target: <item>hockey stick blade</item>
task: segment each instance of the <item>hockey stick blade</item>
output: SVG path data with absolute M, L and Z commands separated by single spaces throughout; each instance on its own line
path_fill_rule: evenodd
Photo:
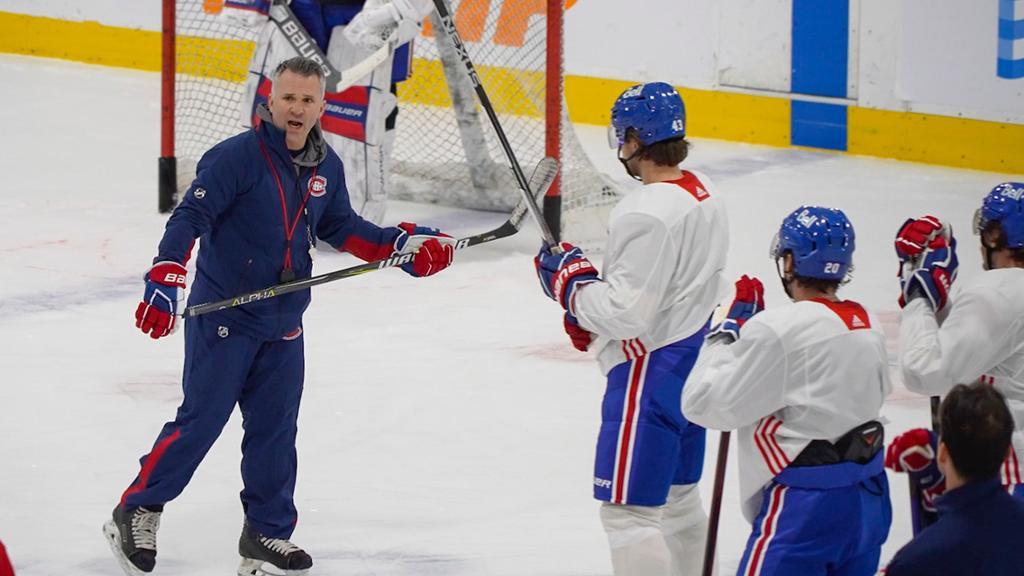
M 299 55 L 316 61 L 323 69 L 326 91 L 333 93 L 341 92 L 349 88 L 362 78 L 368 75 L 391 55 L 391 45 L 387 42 L 363 60 L 342 71 L 336 70 L 302 24 L 298 21 L 286 0 L 274 0 L 269 16 Z
M 379 270 L 403 265 L 412 261 L 414 253 L 394 255 L 386 259 L 367 263 L 304 279 L 292 281 L 216 302 L 193 305 L 183 310 L 182 317 L 189 318 L 279 296 L 318 285 Z M 519 202 L 505 222 L 501 226 L 489 231 L 459 239 L 453 247 L 456 251 L 513 235 L 520 229 L 521 223 L 528 211 L 526 200 Z M 537 165 L 531 178 L 532 188 L 539 195 L 546 194 L 558 173 L 559 165 L 555 158 L 545 157 Z

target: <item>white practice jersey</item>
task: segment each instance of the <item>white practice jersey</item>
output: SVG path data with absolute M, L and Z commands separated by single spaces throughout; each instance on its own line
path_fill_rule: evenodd
M 609 234 L 601 281 L 582 286 L 576 293 L 573 310 L 581 326 L 598 336 L 595 344 L 601 369 L 606 374 L 616 365 L 692 335 L 707 323 L 716 306 L 729 290 L 722 275 L 728 248 L 728 223 L 723 203 L 707 176 L 684 170 L 680 180 L 650 184 L 631 192 L 616 205 L 609 216 Z
M 980 380 L 993 386 L 1005 396 L 1016 424 L 1013 440 L 1013 450 L 1002 467 L 1001 474 L 1004 484 L 1022 484 L 1022 462 L 1024 458 L 1024 268 L 1004 268 L 987 271 L 958 293 L 940 327 L 935 315 L 923 297 L 914 299 L 903 308 L 900 330 L 900 362 L 905 385 L 910 390 L 928 395 L 943 395 L 957 383 L 969 384 Z
M 891 390 L 885 336 L 876 318 L 854 301 L 836 303 L 814 300 L 781 306 L 756 315 L 743 325 L 740 340 L 728 345 L 720 339 L 706 343 L 684 387 L 682 409 L 686 419 L 711 429 L 726 430 L 738 429 L 739 462 L 742 505 L 745 517 L 752 523 L 761 505 L 762 489 L 815 439 L 833 442 L 857 426 L 878 418 L 882 403 Z

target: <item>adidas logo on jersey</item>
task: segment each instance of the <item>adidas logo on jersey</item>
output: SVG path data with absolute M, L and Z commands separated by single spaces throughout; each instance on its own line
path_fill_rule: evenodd
M 861 328 L 865 327 L 865 324 L 861 318 L 854 313 L 851 320 L 851 327 L 856 328 Z

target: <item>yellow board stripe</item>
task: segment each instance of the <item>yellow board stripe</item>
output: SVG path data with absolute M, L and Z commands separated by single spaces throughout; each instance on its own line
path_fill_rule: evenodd
M 159 32 L 138 30 L 108 26 L 93 22 L 75 22 L 36 16 L 31 16 L 0 11 L 0 52 L 64 59 L 90 63 L 152 71 L 160 71 L 161 36 Z
M 898 112 L 856 107 L 850 107 L 848 111 L 848 152 L 957 167 L 1020 174 L 1024 173 L 1024 125 L 994 122 L 934 115 Z
M 933 115 L 848 107 L 848 151 L 849 153 L 1024 175 L 1024 125 Z M 113 27 L 93 22 L 76 22 L 0 11 L 0 52 L 56 58 L 151 71 L 160 70 L 160 32 Z M 790 145 L 790 100 L 782 98 L 680 88 L 687 106 L 688 134 L 695 136 L 778 146 Z M 243 42 L 187 38 L 179 39 L 179 72 L 242 82 L 251 46 Z M 565 91 L 571 119 L 575 122 L 607 125 L 610 103 L 633 82 L 571 75 L 565 77 Z M 510 86 L 531 94 L 541 89 L 544 77 L 540 73 L 515 71 L 496 67 L 479 66 L 478 70 L 499 112 L 537 117 L 543 113 L 529 98 L 496 98 Z M 445 105 L 448 100 L 447 91 L 425 90 L 423 86 L 444 78 L 440 63 L 417 60 L 413 79 L 400 88 L 400 99 L 427 104 Z M 188 54 L 213 54 L 225 50 L 228 55 L 216 68 L 192 59 Z M 219 43 L 230 43 L 227 49 Z

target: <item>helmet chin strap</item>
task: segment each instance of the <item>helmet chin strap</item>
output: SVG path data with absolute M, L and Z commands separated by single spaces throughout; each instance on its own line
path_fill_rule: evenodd
M 992 258 L 995 249 L 989 246 L 985 242 L 983 237 L 981 240 L 981 245 L 983 256 L 983 269 L 987 271 L 993 269 L 993 265 Z
M 642 181 L 642 177 L 639 175 L 633 172 L 628 163 L 636 157 L 643 151 L 643 146 L 637 148 L 637 150 L 627 158 L 623 158 L 621 155 L 621 146 L 617 155 L 619 160 L 623 165 L 628 175 L 638 181 Z
M 784 274 L 782 265 L 780 265 L 781 258 L 776 258 L 776 266 L 778 275 L 787 296 L 790 300 L 794 300 L 791 290 L 791 285 L 792 279 L 787 279 Z

